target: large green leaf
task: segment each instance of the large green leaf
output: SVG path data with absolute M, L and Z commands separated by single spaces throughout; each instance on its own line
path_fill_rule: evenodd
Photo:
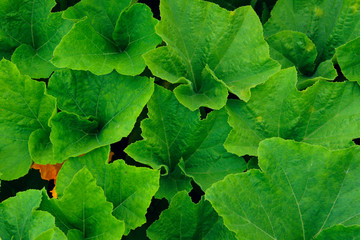
M 50 199 L 47 197 L 45 192 L 43 192 L 43 200 L 39 209 L 50 212 L 55 218 L 56 225 L 67 234 L 69 240 L 76 239 L 88 239 L 111 240 L 116 240 L 120 239 L 124 232 L 124 222 L 116 219 L 112 214 L 113 206 L 110 202 L 106 201 L 103 189 L 96 185 L 96 181 L 89 171 L 85 167 L 77 173 L 76 173 L 70 184 L 64 191 L 62 198 L 58 199 Z
M 0 239 L 23 240 L 65 240 L 66 236 L 55 226 L 55 220 L 53 216 L 47 212 L 35 210 L 40 206 L 41 198 L 41 191 L 37 190 L 28 190 L 24 192 L 19 192 L 16 196 L 8 199 L 0 203 Z
M 271 57 L 279 62 L 282 66 L 282 68 L 286 68 L 294 66 L 298 69 L 298 80 L 297 87 L 301 90 L 313 84 L 319 80 L 328 80 L 332 81 L 336 78 L 337 74 L 336 70 L 330 60 L 322 62 L 318 67 L 315 62 L 317 55 L 317 51 L 314 44 L 304 33 L 286 30 L 275 34 L 266 39 L 269 44 Z
M 54 49 L 59 43 L 62 38 L 71 28 L 73 24 L 72 21 L 61 18 L 61 13 L 51 13 L 51 9 L 55 6 L 55 0 L 2 0 L 0 4 L 0 32 L 1 38 L 0 49 L 7 48 L 10 55 L 14 52 L 11 58 L 14 63 L 16 63 L 22 73 L 29 75 L 34 78 L 47 78 L 56 68 L 50 61 L 52 57 Z
M 160 4 L 161 20 L 156 27 L 156 31 L 168 45 L 151 51 L 144 55 L 146 63 L 154 75 L 173 83 L 184 83 L 173 90 L 179 102 L 192 110 L 204 106 L 216 109 L 222 108 L 226 102 L 228 90 L 244 100 L 250 100 L 250 89 L 266 80 L 269 76 L 278 71 L 279 65 L 269 57 L 269 49 L 267 43 L 263 40 L 262 26 L 256 14 L 250 6 L 242 7 L 232 11 L 228 11 L 215 4 L 199 0 L 162 0 Z
M 235 240 L 235 234 L 231 232 L 224 226 L 223 221 L 217 214 L 211 206 L 209 202 L 202 200 L 195 205 L 191 200 L 186 191 L 183 191 L 178 193 L 172 198 L 168 209 L 161 213 L 160 218 L 149 227 L 147 231 L 147 236 L 152 240 L 164 240 L 183 239 L 222 240 Z
M 5 180 L 13 180 L 25 175 L 29 170 L 31 163 L 31 158 L 29 153 L 28 144 L 29 138 L 32 132 L 40 129 L 47 132 L 51 131 L 48 125 L 49 118 L 56 112 L 56 104 L 53 97 L 46 95 L 45 90 L 45 83 L 32 80 L 30 77 L 22 75 L 13 63 L 3 59 L 0 63 L 0 159 L 0 171 L 2 174 L 1 178 Z M 41 142 L 32 142 L 35 144 L 44 144 Z
M 83 0 L 74 6 L 69 8 L 64 12 L 63 17 L 70 19 L 79 19 L 72 29 L 62 40 L 55 50 L 52 62 L 59 67 L 66 67 L 77 70 L 88 70 L 98 75 L 107 74 L 115 70 L 122 74 L 129 75 L 136 75 L 141 73 L 145 68 L 145 63 L 142 57 L 143 54 L 157 46 L 161 41 L 160 37 L 156 35 L 154 27 L 157 22 L 152 16 L 150 8 L 143 4 L 134 4 L 130 6 L 131 0 Z
M 296 71 L 293 67 L 281 71 L 273 76 L 264 84 L 257 87 L 253 90 L 253 96 L 248 103 L 237 100 L 228 101 L 227 108 L 230 116 L 229 123 L 233 128 L 225 144 L 227 150 L 240 156 L 247 154 L 252 155 L 257 155 L 257 150 L 259 142 L 264 139 L 272 137 L 282 137 L 282 138 L 322 145 L 331 148 L 341 148 L 353 145 L 352 139 L 360 137 L 360 88 L 358 84 L 349 82 L 333 83 L 324 81 L 320 81 L 305 91 L 299 92 L 296 88 Z
M 262 171 L 256 170 L 251 170 L 245 173 L 230 175 L 207 190 L 205 196 L 223 219 L 226 226 L 237 234 L 237 239 L 261 240 L 274 239 L 311 239 L 321 233 L 324 229 L 341 224 L 346 226 L 360 223 L 360 192 L 357 186 L 360 184 L 360 147 L 354 147 L 342 150 L 331 151 L 320 146 L 316 146 L 278 138 L 261 141 L 259 149 L 259 165 Z M 354 231 L 358 231 L 357 227 Z
M 51 141 L 54 146 L 54 154 L 56 159 L 65 159 L 69 157 L 79 156 L 80 154 L 88 152 L 95 148 L 117 142 L 130 133 L 135 123 L 143 108 L 152 95 L 154 86 L 153 81 L 145 77 L 133 77 L 121 75 L 114 71 L 110 74 L 101 76 L 97 76 L 89 72 L 81 71 L 62 70 L 54 73 L 49 82 L 48 92 L 58 99 L 59 108 L 64 111 L 55 116 L 52 120 L 52 130 L 50 136 Z
M 317 49 L 318 54 L 316 63 L 318 64 L 323 61 L 331 59 L 335 52 L 335 48 L 359 36 L 360 36 L 360 2 L 357 0 L 319 0 L 315 1 L 301 0 L 279 0 L 276 4 L 271 13 L 271 17 L 264 27 L 265 36 L 267 37 L 284 30 L 291 30 L 305 33 L 314 43 Z
M 342 72 L 347 79 L 351 81 L 356 81 L 360 84 L 360 37 L 336 49 L 336 56 Z
M 154 94 L 147 105 L 149 118 L 142 121 L 141 126 L 144 140 L 138 141 L 128 146 L 125 151 L 128 155 L 137 161 L 148 165 L 155 169 L 163 168 L 165 172 L 160 181 L 160 189 L 156 197 L 165 197 L 169 199 L 178 191 L 191 188 L 188 180 L 184 177 L 182 172 L 179 168 L 179 162 L 183 171 L 190 176 L 204 189 L 208 187 L 213 183 L 221 179 L 229 173 L 242 172 L 246 167 L 243 159 L 229 153 L 224 149 L 223 144 L 227 136 L 230 131 L 230 127 L 227 123 L 227 115 L 224 110 L 214 111 L 208 115 L 206 119 L 201 121 L 199 111 L 191 111 L 179 103 L 172 92 L 161 87 L 156 87 Z
M 71 182 L 73 176 L 85 166 L 86 166 L 96 179 L 97 185 L 103 188 L 107 200 L 113 203 L 113 214 L 116 218 L 125 222 L 125 235 L 127 235 L 131 229 L 135 229 L 146 222 L 145 215 L 152 199 L 159 187 L 159 171 L 126 165 L 123 160 L 117 160 L 110 164 L 107 164 L 110 148 L 104 147 L 95 150 L 82 157 L 71 158 L 65 162 L 58 175 L 56 187 L 56 191 L 59 197 L 62 197 L 64 190 Z

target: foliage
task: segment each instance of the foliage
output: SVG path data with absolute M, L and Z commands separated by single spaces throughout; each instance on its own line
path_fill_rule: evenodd
M 0 240 L 30 239 L 37 240 L 194 239 L 234 240 L 360 239 L 360 149 L 357 145 L 360 136 L 360 0 L 163 0 L 157 1 L 115 0 L 0 0 L 0 156 Z M 152 15 L 160 11 L 159 20 Z

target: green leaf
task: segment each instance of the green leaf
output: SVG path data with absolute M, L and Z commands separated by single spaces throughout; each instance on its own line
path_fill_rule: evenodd
M 172 92 L 161 87 L 157 86 L 154 93 L 147 106 L 149 111 L 148 114 L 149 118 L 141 121 L 142 135 L 145 140 L 138 141 L 128 146 L 124 151 L 135 160 L 148 165 L 155 169 L 163 168 L 165 172 L 160 181 L 160 188 L 157 197 L 164 196 L 169 199 L 178 191 L 190 188 L 189 180 L 184 179 L 182 171 L 191 176 L 204 190 L 213 183 L 221 179 L 230 173 L 241 172 L 246 169 L 245 163 L 243 159 L 229 153 L 224 149 L 223 144 L 231 129 L 227 122 L 227 113 L 223 110 L 211 112 L 205 120 L 200 121 L 200 114 L 198 110 L 193 112 L 188 109 L 179 103 Z M 181 171 L 178 167 L 180 163 Z
M 272 58 L 276 60 L 281 64 L 283 69 L 294 66 L 298 69 L 298 79 L 297 87 L 301 90 L 312 85 L 319 80 L 327 80 L 331 81 L 335 79 L 337 74 L 336 70 L 330 60 L 322 62 L 317 66 L 315 63 L 317 52 L 315 45 L 304 33 L 286 30 L 276 33 L 268 38 L 267 38 L 270 48 L 270 54 Z
M 147 236 L 152 240 L 192 239 L 215 240 L 219 239 L 226 240 L 231 240 L 235 239 L 235 234 L 231 232 L 225 227 L 221 218 L 219 217 L 211 206 L 209 202 L 202 200 L 198 203 L 194 204 L 191 199 L 185 191 L 183 191 L 176 194 L 171 200 L 169 208 L 161 213 L 159 220 L 155 221 L 147 230 Z
M 47 212 L 35 210 L 39 207 L 41 200 L 41 191 L 37 190 L 26 190 L 28 191 L 18 193 L 15 197 L 9 198 L 1 203 L 0 204 L 0 238 L 3 239 L 22 240 L 47 240 L 51 239 L 56 240 L 65 240 L 66 238 L 63 232 L 60 231 L 55 225 L 55 220 L 53 216 Z
M 318 64 L 323 61 L 331 59 L 335 52 L 335 48 L 359 36 L 360 36 L 360 5 L 358 0 L 327 0 L 319 1 L 297 0 L 279 0 L 276 4 L 271 13 L 271 17 L 264 27 L 264 34 L 267 37 L 284 30 L 290 30 L 305 33 L 314 43 L 317 49 L 318 54 L 316 63 Z
M 96 179 L 97 185 L 103 188 L 107 201 L 113 202 L 113 214 L 116 218 L 125 222 L 125 236 L 129 233 L 131 229 L 135 229 L 146 222 L 145 215 L 153 197 L 159 188 L 159 171 L 126 165 L 124 161 L 120 160 L 115 161 L 111 164 L 107 164 L 110 148 L 108 147 L 99 148 L 89 153 L 82 157 L 71 158 L 65 162 L 58 175 L 56 187 L 56 192 L 60 198 L 63 194 L 65 189 L 71 182 L 73 176 L 85 166 L 86 166 Z
M 61 13 L 51 13 L 51 9 L 55 6 L 55 0 L 3 0 L 0 5 L 0 29 L 2 37 L 1 45 L 8 46 L 4 48 L 12 49 L 11 53 L 12 55 L 11 59 L 18 67 L 22 74 L 26 74 L 34 78 L 47 78 L 57 68 L 50 62 L 54 50 L 64 35 L 69 31 L 74 22 L 61 18 Z
M 247 154 L 256 156 L 259 142 L 264 139 L 272 137 L 280 137 L 308 143 L 322 145 L 334 149 L 346 147 L 353 145 L 352 139 L 356 138 L 360 136 L 360 111 L 359 107 L 360 101 L 360 87 L 355 83 L 347 82 L 333 83 L 324 81 L 320 81 L 306 90 L 301 92 L 297 91 L 296 86 L 296 71 L 293 67 L 281 71 L 273 76 L 264 84 L 257 87 L 253 90 L 253 96 L 248 103 L 237 100 L 230 100 L 227 105 L 227 109 L 229 114 L 229 123 L 233 129 L 225 143 L 225 146 L 228 151 L 236 154 L 242 156 Z
M 273 35 L 266 39 L 269 45 L 270 49 L 270 56 L 281 64 L 282 68 L 286 68 L 290 67 L 295 66 L 300 72 L 305 74 L 313 72 L 315 65 L 315 61 L 317 54 L 316 48 L 312 41 L 303 33 L 292 31 L 282 31 Z
M 352 226 L 346 227 L 342 225 L 335 225 L 335 226 L 324 230 L 320 233 L 316 239 L 317 240 L 339 240 L 337 239 L 346 240 L 359 240 L 360 238 L 360 226 L 356 225 L 357 226 Z
M 13 63 L 3 59 L 0 63 L 0 154 L 1 158 L 0 165 L 1 178 L 5 180 L 13 180 L 25 175 L 29 170 L 31 163 L 31 158 L 29 153 L 28 144 L 29 138 L 32 132 L 41 129 L 45 131 L 49 131 L 48 120 L 56 112 L 56 104 L 53 97 L 46 95 L 45 90 L 45 83 L 32 80 L 30 77 L 22 75 Z M 40 142 L 32 144 L 44 144 Z
M 96 0 L 84 0 L 65 11 L 63 17 L 71 19 L 81 19 L 63 39 L 55 50 L 52 62 L 59 67 L 65 68 L 65 67 L 77 70 L 88 70 L 97 75 L 107 74 L 111 72 L 115 69 L 119 73 L 127 75 L 136 75 L 141 73 L 145 68 L 145 64 L 142 55 L 148 51 L 155 48 L 161 41 L 160 37 L 156 35 L 154 27 L 157 22 L 152 16 L 150 8 L 144 4 L 134 4 L 130 6 L 130 0 L 119 1 L 115 0 L 103 0 L 100 5 Z
M 242 7 L 230 12 L 215 4 L 199 0 L 190 1 L 174 0 L 163 0 L 160 4 L 161 20 L 156 27 L 156 31 L 168 45 L 151 51 L 144 55 L 146 63 L 154 75 L 172 83 L 185 83 L 175 88 L 174 92 L 178 100 L 189 109 L 194 110 L 202 106 L 219 109 L 225 105 L 227 96 L 226 89 L 235 94 L 242 99 L 247 101 L 250 97 L 250 89 L 263 82 L 271 75 L 279 70 L 279 65 L 269 57 L 268 46 L 262 36 L 262 26 L 256 14 L 250 6 Z
M 360 84 L 360 37 L 336 49 L 336 56 L 342 72 L 347 79 L 351 81 L 356 81 Z
M 303 75 L 298 73 L 297 89 L 302 90 L 312 85 L 318 81 L 322 80 L 333 81 L 338 75 L 336 70 L 332 62 L 332 60 L 327 60 L 325 61 L 320 63 L 317 67 L 315 71 L 312 75 Z
M 360 182 L 359 154 L 360 148 L 356 147 L 341 150 L 331 151 L 322 147 L 278 138 L 263 140 L 259 147 L 259 165 L 262 170 L 251 170 L 245 173 L 229 175 L 222 181 L 216 183 L 206 191 L 205 195 L 219 215 L 223 218 L 226 226 L 237 234 L 238 239 L 260 239 L 312 239 L 318 235 L 325 229 L 340 224 L 347 225 L 359 224 L 360 194 L 357 188 Z
M 43 200 L 39 209 L 50 212 L 55 217 L 56 225 L 62 230 L 69 235 L 75 230 L 80 231 L 81 239 L 85 239 L 118 240 L 124 234 L 124 222 L 116 219 L 112 214 L 113 205 L 109 202 L 107 202 L 102 188 L 97 186 L 94 178 L 88 170 L 85 167 L 77 173 L 75 175 L 68 187 L 64 190 L 63 197 L 59 199 L 50 199 L 47 197 L 45 192 L 43 192 Z M 78 238 L 68 238 L 71 239 L 80 239 Z
M 56 159 L 65 159 L 69 157 L 74 157 L 90 151 L 95 148 L 118 142 L 124 137 L 128 136 L 143 108 L 152 95 L 154 86 L 153 81 L 145 77 L 133 77 L 121 75 L 114 71 L 110 74 L 101 76 L 97 76 L 89 72 L 65 70 L 61 70 L 54 73 L 49 81 L 48 93 L 57 98 L 59 107 L 63 112 L 57 114 L 52 120 L 52 130 L 50 136 L 51 141 L 54 146 L 54 155 Z

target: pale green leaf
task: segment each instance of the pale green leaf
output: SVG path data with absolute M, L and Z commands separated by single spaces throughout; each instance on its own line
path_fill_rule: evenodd
M 183 239 L 220 240 L 235 240 L 235 234 L 231 232 L 225 227 L 221 218 L 217 214 L 211 206 L 209 202 L 202 200 L 196 204 L 191 201 L 191 199 L 185 191 L 183 191 L 176 194 L 171 200 L 169 208 L 162 212 L 159 219 L 150 226 L 147 231 L 147 236 L 152 240 L 164 240 Z
M 106 201 L 103 189 L 96 185 L 96 181 L 89 171 L 85 167 L 78 172 L 77 172 L 69 185 L 64 191 L 63 196 L 59 199 L 48 199 L 45 192 L 43 192 L 43 201 L 41 204 L 40 209 L 50 212 L 55 218 L 56 225 L 66 233 L 76 230 L 81 232 L 80 236 L 84 239 L 113 240 L 117 240 L 120 239 L 124 232 L 124 222 L 116 219 L 112 214 L 113 206 L 110 202 Z M 77 238 L 69 238 L 72 239 L 79 239 Z
M 259 142 L 264 139 L 272 137 L 281 137 L 287 139 L 292 139 L 296 141 L 322 145 L 333 149 L 347 147 L 353 145 L 352 139 L 360 137 L 360 111 L 359 107 L 360 101 L 360 88 L 357 83 L 345 82 L 333 83 L 324 81 L 320 81 L 310 87 L 305 91 L 299 92 L 296 88 L 296 71 L 293 67 L 282 71 L 274 75 L 264 84 L 257 87 L 253 90 L 253 96 L 248 103 L 237 100 L 232 100 L 228 101 L 227 108 L 229 115 L 229 123 L 233 129 L 225 143 L 225 146 L 227 150 L 240 156 L 247 154 L 256 156 Z
M 152 95 L 154 86 L 153 81 L 145 77 L 134 77 L 121 75 L 114 71 L 110 74 L 101 76 L 97 76 L 89 72 L 65 70 L 61 70 L 54 73 L 49 81 L 48 92 L 57 98 L 59 107 L 63 112 L 57 114 L 52 120 L 52 130 L 50 136 L 51 141 L 54 146 L 54 157 L 57 159 L 65 159 L 69 157 L 74 157 L 90 151 L 95 148 L 114 143 L 119 141 L 130 133 L 135 123 L 143 108 Z
M 162 0 L 160 4 L 161 20 L 156 27 L 156 31 L 168 45 L 151 51 L 144 55 L 146 63 L 154 75 L 173 83 L 186 83 L 175 88 L 174 92 L 179 101 L 193 111 L 203 105 L 217 110 L 224 106 L 227 96 L 225 86 L 231 92 L 245 100 L 250 100 L 250 89 L 266 80 L 269 76 L 278 71 L 279 65 L 269 57 L 269 48 L 263 37 L 261 23 L 253 9 L 249 6 L 239 8 L 234 11 L 228 11 L 215 4 L 199 0 L 186 1 L 178 0 Z
M 110 164 L 107 164 L 109 156 L 109 147 L 104 147 L 95 150 L 81 157 L 71 158 L 65 162 L 58 175 L 56 187 L 56 191 L 59 197 L 62 197 L 64 190 L 70 183 L 74 175 L 85 166 L 86 166 L 93 175 L 96 180 L 98 186 L 102 187 L 107 200 L 113 203 L 113 214 L 116 218 L 125 222 L 125 235 L 127 235 L 131 229 L 135 229 L 146 222 L 145 215 L 152 199 L 159 187 L 159 171 L 126 165 L 123 160 L 117 160 Z
M 360 223 L 360 193 L 358 189 L 360 174 L 360 148 L 356 147 L 341 150 L 331 151 L 323 147 L 277 138 L 261 141 L 259 148 L 259 165 L 262 170 L 251 170 L 245 173 L 229 175 L 223 180 L 216 183 L 206 191 L 205 195 L 219 215 L 223 218 L 226 226 L 237 234 L 237 239 L 259 240 L 276 239 L 280 240 L 295 239 L 312 239 L 318 235 L 325 229 L 340 224 L 347 226 Z
M 32 80 L 30 77 L 22 75 L 13 63 L 3 59 L 0 63 L 0 154 L 1 158 L 0 165 L 1 178 L 5 180 L 11 180 L 19 178 L 27 173 L 31 164 L 31 159 L 28 147 L 29 138 L 32 133 L 40 129 L 46 131 L 50 130 L 48 124 L 49 118 L 56 112 L 56 104 L 53 97 L 46 95 L 45 90 L 45 83 Z M 41 142 L 37 142 L 33 141 L 32 144 L 44 144 Z

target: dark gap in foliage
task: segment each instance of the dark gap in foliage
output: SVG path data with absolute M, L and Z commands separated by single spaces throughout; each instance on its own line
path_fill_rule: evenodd
M 258 158 L 256 157 L 251 157 L 247 163 L 247 170 L 245 172 L 251 169 L 260 169 L 259 165 L 258 164 Z
M 212 112 L 213 110 L 209 108 L 205 107 L 200 107 L 200 111 L 201 117 L 202 120 L 206 118 L 208 113 Z
M 111 151 L 114 152 L 114 156 L 112 158 L 113 160 L 122 159 L 129 165 L 140 167 L 148 167 L 148 166 L 135 161 L 123 151 L 129 145 L 141 139 L 142 141 L 140 124 L 143 119 L 147 118 L 147 113 L 148 111 L 146 107 L 145 107 L 138 118 L 136 123 L 131 133 L 126 137 L 122 139 L 118 142 L 111 144 Z
M 247 164 L 249 162 L 252 157 L 253 156 L 245 155 L 243 157 Z
M 161 212 L 169 207 L 169 204 L 167 200 L 163 198 L 164 199 L 157 199 L 153 198 L 151 204 L 148 209 L 146 216 L 147 220 L 145 224 L 140 227 L 135 229 L 135 230 L 130 231 L 129 235 L 122 238 L 124 240 L 145 240 L 149 239 L 146 235 L 146 231 L 149 226 L 154 222 L 159 219 Z
M 47 191 L 48 196 L 52 198 L 53 196 L 51 192 L 51 190 L 53 190 L 55 186 L 55 183 L 53 179 L 49 181 Z
M 148 67 L 146 67 L 144 71 L 140 74 L 140 76 L 144 76 L 150 78 L 155 78 L 155 77 L 152 73 Z
M 201 199 L 201 197 L 206 193 L 203 191 L 202 190 L 199 185 L 198 185 L 193 181 L 191 181 L 191 184 L 193 188 L 190 192 L 189 195 L 194 203 L 198 203 Z
M 52 8 L 52 12 L 58 12 L 63 11 L 81 1 L 79 0 L 56 0 L 56 4 L 57 3 L 53 9 Z
M 160 0 L 141 0 L 137 1 L 140 3 L 144 3 L 148 5 L 151 9 L 155 18 L 160 20 L 160 9 L 159 11 Z
M 0 202 L 1 202 L 7 198 L 15 196 L 17 192 L 22 191 L 24 191 L 30 189 L 38 189 L 47 188 L 48 184 L 48 181 L 41 179 L 41 176 L 38 170 L 32 169 L 31 168 L 27 175 L 24 176 L 18 179 L 11 181 L 6 181 L 2 180 L 1 182 L 0 191 Z
M 239 98 L 234 94 L 229 92 L 228 99 L 235 99 L 239 100 Z
M 338 75 L 335 79 L 334 82 L 343 82 L 347 80 L 345 76 L 343 74 L 339 65 L 340 64 L 335 64 L 334 66 L 337 72 L 337 76 Z
M 352 140 L 356 145 L 360 145 L 360 138 L 357 138 Z
M 111 151 L 115 153 L 114 154 L 113 159 L 126 159 L 127 155 L 123 150 L 128 146 L 128 141 L 129 141 L 128 137 L 126 138 L 122 138 L 121 141 L 111 144 Z

